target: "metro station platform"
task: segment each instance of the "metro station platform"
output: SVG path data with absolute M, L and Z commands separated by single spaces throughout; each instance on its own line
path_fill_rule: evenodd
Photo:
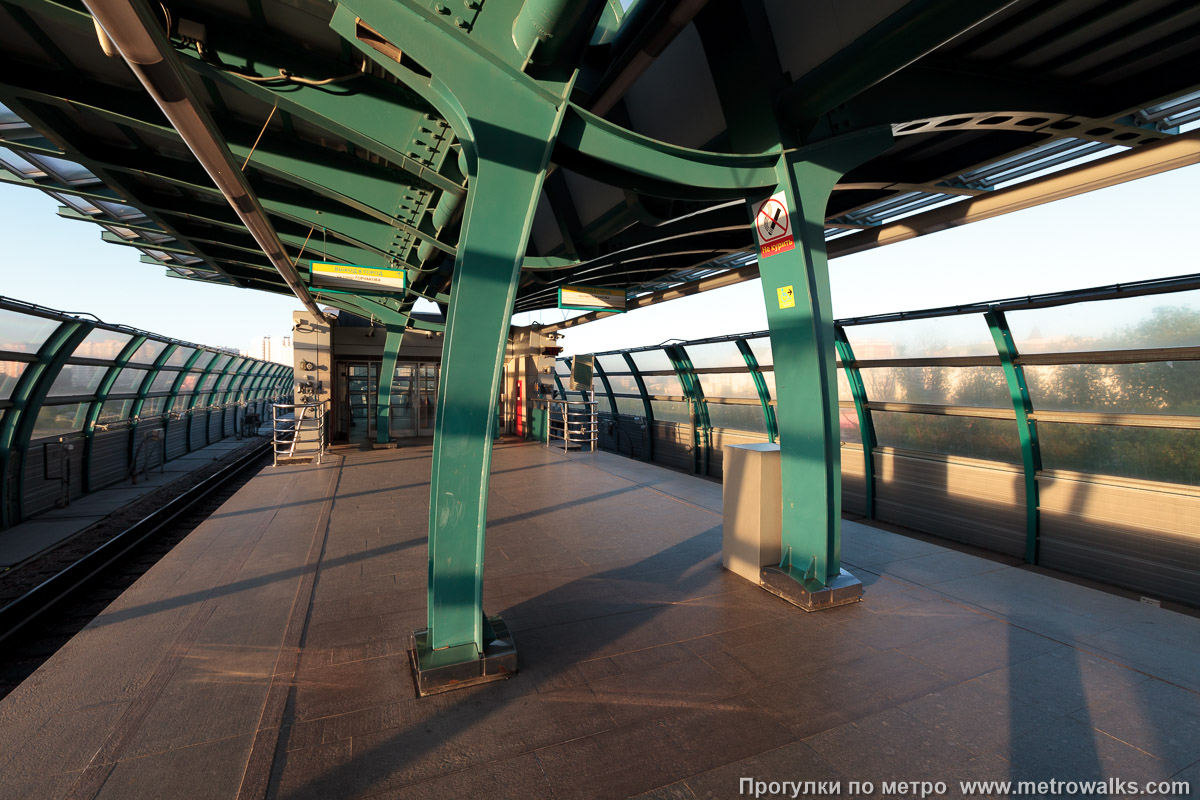
M 720 484 L 606 454 L 565 456 L 533 444 L 509 441 L 495 446 L 490 492 L 484 609 L 504 617 L 516 637 L 521 672 L 507 681 L 416 699 L 406 650 L 409 634 L 425 622 L 429 447 L 337 452 L 322 465 L 266 468 L 0 705 L 0 798 L 261 798 L 738 797 L 740 781 L 841 781 L 841 796 L 851 796 L 849 781 L 929 780 L 948 783 L 948 796 L 961 796 L 959 780 L 1187 780 L 1200 793 L 1200 619 L 858 523 L 844 522 L 844 561 L 867 586 L 863 603 L 809 615 L 720 568 Z

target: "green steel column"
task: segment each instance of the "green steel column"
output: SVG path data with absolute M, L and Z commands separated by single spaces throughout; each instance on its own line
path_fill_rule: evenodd
M 645 423 L 647 427 L 647 438 L 646 461 L 652 461 L 654 449 L 654 418 L 653 409 L 644 380 L 632 356 L 628 351 L 622 354 L 633 377 L 641 395 L 644 411 Z
M 1037 479 L 1042 467 L 1036 422 L 1033 418 L 1033 408 L 1017 350 L 1005 316 L 1001 310 L 994 308 L 984 314 L 999 355 L 1015 412 L 1022 455 L 1025 490 L 1026 514 L 1026 562 L 1037 565 L 1039 559 L 1040 533 L 1039 493 Z
M 390 418 L 392 387 L 399 351 L 406 328 L 387 324 L 383 356 L 380 367 L 376 414 L 376 444 L 387 444 L 390 440 Z
M 770 393 L 762 374 L 761 369 L 746 339 L 738 338 L 736 344 L 752 376 L 763 410 L 765 427 L 769 442 L 773 443 L 777 442 L 777 424 L 774 411 L 770 403 Z
M 843 328 L 835 325 L 835 343 L 838 354 L 842 362 L 855 406 L 860 429 L 860 435 L 864 456 L 864 504 L 865 516 L 870 519 L 875 519 L 875 480 L 873 458 L 873 452 L 877 444 L 871 413 L 861 375 L 852 348 Z
M 10 397 L 11 405 L 0 421 L 0 464 L 3 480 L 0 484 L 0 529 L 7 528 L 23 519 L 22 503 L 23 472 L 26 453 L 42 403 L 69 356 L 94 328 L 96 324 L 80 321 L 68 321 L 60 324 L 38 350 L 37 361 L 25 368 Z
M 122 369 L 126 366 L 133 355 L 148 338 L 143 335 L 138 335 L 133 337 L 117 355 L 98 386 L 95 398 L 89 408 L 84 425 L 85 438 L 82 459 L 82 489 L 85 494 L 91 491 L 91 461 L 95 432 L 98 417 L 115 381 Z
M 875 129 L 783 154 L 776 169 L 780 181 L 770 196 L 782 193 L 790 221 L 789 234 L 795 246 L 763 256 L 760 250 L 759 266 L 774 357 L 781 464 L 783 571 L 811 592 L 825 588 L 840 572 L 840 441 L 833 324 L 824 233 L 825 211 L 831 189 L 848 170 L 886 149 L 892 140 L 889 129 Z M 757 203 L 750 204 L 753 216 Z
M 711 448 L 711 427 L 707 411 L 707 404 L 698 377 L 694 374 L 692 362 L 682 346 L 675 345 L 663 348 L 677 375 L 692 413 L 694 422 L 693 433 L 693 467 L 695 472 L 702 475 L 707 475 Z
M 606 392 L 610 407 L 611 413 L 615 418 L 617 415 L 617 407 L 610 383 L 601 366 L 598 358 L 595 358 L 594 363 L 595 374 L 599 377 Z

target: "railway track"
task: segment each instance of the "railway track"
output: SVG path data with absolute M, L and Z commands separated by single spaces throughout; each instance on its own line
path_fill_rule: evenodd
M 0 600 L 0 698 L 6 696 L 237 491 L 270 457 L 270 439 L 219 466 L 218 470 L 163 504 L 160 508 L 100 542 L 76 542 L 3 576 L 6 580 L 23 576 L 24 584 L 36 583 L 7 602 Z

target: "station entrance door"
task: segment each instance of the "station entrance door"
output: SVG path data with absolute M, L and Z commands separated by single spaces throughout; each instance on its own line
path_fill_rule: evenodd
M 432 436 L 434 432 L 439 374 L 439 363 L 397 363 L 393 378 L 389 434 L 393 437 Z
M 341 401 L 338 416 L 338 433 L 351 443 L 366 443 L 375 441 L 379 361 L 347 361 L 339 363 L 338 375 Z

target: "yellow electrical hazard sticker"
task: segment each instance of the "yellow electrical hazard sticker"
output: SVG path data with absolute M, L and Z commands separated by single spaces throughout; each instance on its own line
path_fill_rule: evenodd
M 792 285 L 779 288 L 777 290 L 779 305 L 780 309 L 792 308 L 795 307 L 794 289 Z

